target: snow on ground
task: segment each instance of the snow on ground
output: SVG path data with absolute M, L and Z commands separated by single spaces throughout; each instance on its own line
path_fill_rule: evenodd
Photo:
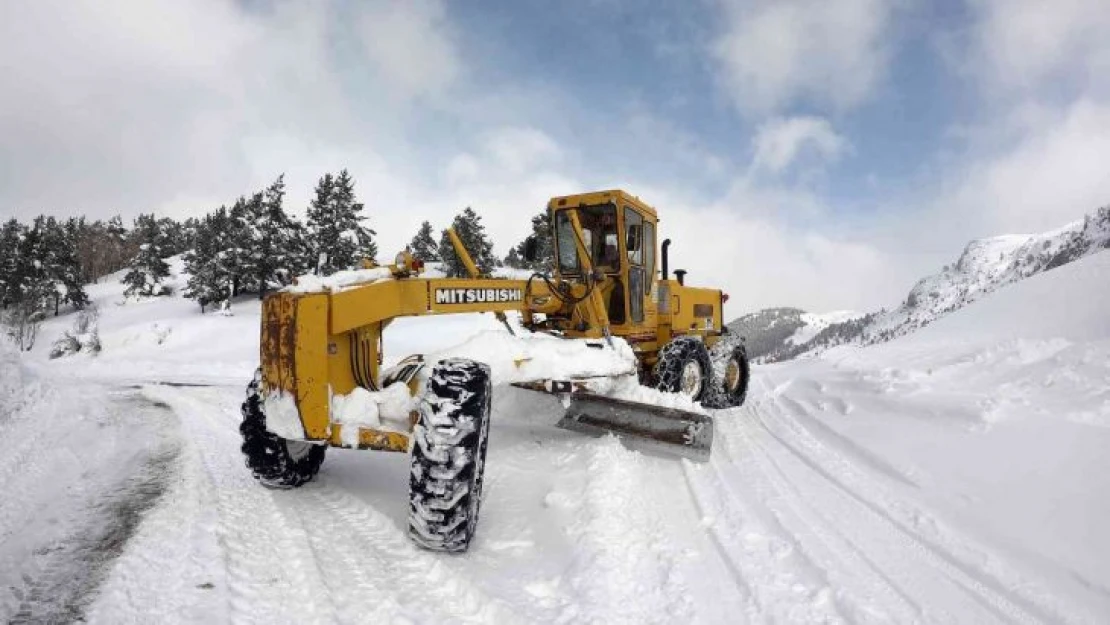
M 293 491 L 269 491 L 254 483 L 238 454 L 238 407 L 257 358 L 257 303 L 237 302 L 231 316 L 199 315 L 195 305 L 176 298 L 120 305 L 117 285 L 96 286 L 104 353 L 47 362 L 43 346 L 25 367 L 0 357 L 0 409 L 0 437 L 7 445 L 0 462 L 5 494 L 0 503 L 0 620 L 35 609 L 98 623 L 199 622 L 761 623 L 765 622 L 1094 623 L 1110 621 L 1110 535 L 1101 529 L 1110 497 L 1110 254 L 1099 254 L 998 291 L 913 335 L 876 347 L 835 349 L 815 359 L 756 367 L 747 406 L 716 413 L 717 431 L 711 462 L 700 464 L 640 454 L 609 438 L 590 438 L 553 428 L 562 411 L 556 399 L 505 385 L 521 371 L 514 359 L 523 348 L 489 314 L 398 320 L 386 330 L 387 364 L 413 352 L 489 358 L 497 381 L 481 526 L 469 554 L 444 557 L 419 550 L 405 537 L 408 461 L 403 455 L 331 449 L 318 480 Z M 115 542 L 92 539 L 120 515 L 97 507 L 97 501 L 123 502 L 126 533 Z M 562 359 L 619 357 L 585 348 Z M 68 320 L 51 321 L 43 335 L 62 332 Z M 213 383 L 208 387 L 166 386 L 165 381 Z

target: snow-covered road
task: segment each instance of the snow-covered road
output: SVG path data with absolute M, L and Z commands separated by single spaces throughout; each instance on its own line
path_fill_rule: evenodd
M 175 331 L 147 346 L 143 326 L 121 322 L 100 358 L 41 364 L 27 372 L 0 357 L 0 482 L 0 622 L 83 621 L 97 623 L 763 623 L 767 622 L 1096 623 L 1110 622 L 1110 535 L 1103 526 L 1110 509 L 1110 293 L 1110 255 L 1102 254 L 1009 287 L 951 317 L 886 345 L 834 350 L 819 358 L 757 367 L 746 406 L 715 414 L 717 433 L 710 463 L 698 464 L 631 451 L 612 438 L 592 439 L 554 428 L 562 409 L 555 399 L 504 385 L 496 386 L 481 526 L 469 553 L 453 557 L 421 551 L 406 536 L 408 459 L 403 455 L 331 449 L 317 480 L 292 492 L 260 488 L 243 465 L 237 428 L 252 346 L 221 342 L 227 356 L 208 368 L 192 357 L 213 340 L 182 318 L 158 322 Z M 399 321 L 389 351 L 399 358 L 434 336 Z M 206 327 L 249 327 L 255 320 L 205 318 Z M 454 340 L 497 325 L 488 320 L 452 330 Z M 171 386 L 155 381 L 201 382 L 209 386 Z
M 753 622 L 1098 622 L 1110 603 L 1106 591 L 1056 585 L 1008 561 L 1007 556 L 938 516 L 917 498 L 921 476 L 850 441 L 825 424 L 813 401 L 818 384 L 781 368 L 762 371 L 747 407 L 718 414 L 718 437 L 711 462 L 703 465 L 635 453 L 611 439 L 586 439 L 551 427 L 557 404 L 536 406 L 525 390 L 498 389 L 482 528 L 469 554 L 456 557 L 427 553 L 410 544 L 404 529 L 407 462 L 403 456 L 332 450 L 318 481 L 291 492 L 259 488 L 243 466 L 238 450 L 239 389 L 145 386 L 142 392 L 149 406 L 167 405 L 180 420 L 181 452 L 173 458 L 173 477 L 82 615 L 92 623 L 184 622 L 305 623 L 411 622 L 724 623 Z M 826 410 L 849 412 L 852 400 L 838 402 L 825 393 Z

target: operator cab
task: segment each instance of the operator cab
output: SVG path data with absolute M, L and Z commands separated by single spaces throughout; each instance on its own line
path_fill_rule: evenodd
M 587 250 L 594 269 L 608 278 L 603 285 L 610 322 L 614 326 L 629 326 L 625 333 L 635 333 L 637 325 L 654 327 L 656 307 L 650 296 L 655 277 L 656 237 L 657 216 L 655 210 L 635 197 L 620 190 L 612 190 L 553 198 L 549 204 L 552 220 L 557 276 L 564 280 L 582 280 L 582 270 L 569 213 L 576 210 L 583 234 L 582 246 Z

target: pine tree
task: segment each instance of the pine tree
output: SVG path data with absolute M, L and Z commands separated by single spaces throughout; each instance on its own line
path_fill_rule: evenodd
M 417 233 L 413 238 L 409 245 L 409 249 L 413 256 L 426 262 L 432 262 L 439 261 L 438 245 L 433 236 L 433 229 L 430 221 L 424 221 L 421 225 Z
M 244 275 L 245 282 L 256 287 L 260 300 L 272 285 L 282 286 L 290 283 L 295 276 L 305 270 L 306 248 L 303 227 L 284 212 L 283 203 L 285 192 L 283 174 L 262 192 L 254 195 L 246 204 L 246 219 L 252 240 Z
M 524 259 L 526 240 L 521 242 L 516 246 L 515 251 L 520 260 L 521 268 L 542 272 L 549 272 L 554 270 L 554 250 L 549 217 L 547 211 L 543 211 L 533 217 L 531 221 L 532 231 L 531 235 L 536 241 L 536 259 L 530 262 Z
M 493 244 L 486 233 L 480 217 L 472 208 L 468 207 L 455 217 L 452 224 L 456 232 L 481 274 L 487 274 L 497 265 L 497 261 L 492 252 Z M 445 229 L 441 236 L 439 247 L 439 254 L 446 274 L 451 277 L 467 277 L 467 270 L 455 253 L 454 248 Z
M 80 310 L 89 304 L 89 294 L 84 292 L 84 271 L 81 267 L 81 262 L 77 254 L 77 246 L 84 218 L 78 219 L 70 218 L 61 229 L 61 234 L 63 243 L 56 259 L 56 272 L 53 277 L 62 287 L 65 291 L 62 301 L 71 305 L 75 309 Z M 59 314 L 56 307 L 54 314 Z
M 511 268 L 518 269 L 524 268 L 524 262 L 518 253 L 516 247 L 512 247 L 503 260 L 503 265 Z
M 228 272 L 233 297 L 239 295 L 247 286 L 251 250 L 254 244 L 254 239 L 249 221 L 248 210 L 248 200 L 241 196 L 233 205 L 228 214 L 227 240 L 224 249 L 224 265 Z
M 340 270 L 354 268 L 362 258 L 373 260 L 376 256 L 377 248 L 372 236 L 377 234 L 360 223 L 366 219 L 360 214 L 365 206 L 355 200 L 354 182 L 345 168 L 336 177 L 326 173 L 319 181 L 307 212 L 307 240 L 309 257 L 305 261 L 324 276 Z
M 230 219 L 226 207 L 221 207 L 193 226 L 194 247 L 184 254 L 185 271 L 190 275 L 183 296 L 196 300 L 200 306 L 202 314 L 207 305 L 223 301 L 228 302 L 231 296 L 231 274 L 227 267 Z
M 43 260 L 48 256 L 44 240 L 45 219 L 40 217 L 35 220 L 30 228 L 24 228 L 19 239 L 14 267 L 9 285 L 9 297 L 12 301 L 4 313 L 4 324 L 10 337 L 16 341 L 21 350 L 29 350 L 33 347 L 38 328 L 43 319 L 55 293 L 53 282 L 47 277 Z
M 129 270 L 122 279 L 127 286 L 124 292 L 125 296 L 154 296 L 166 294 L 164 288 L 160 287 L 161 282 L 170 275 L 168 264 L 164 260 L 165 237 L 159 221 L 151 214 L 142 214 L 137 218 L 130 238 L 137 247 L 137 252 L 129 264 Z
M 45 220 L 44 235 L 44 245 L 46 256 L 43 260 L 45 274 L 54 286 L 54 315 L 58 316 L 60 303 L 64 301 L 79 309 L 83 308 L 88 302 L 88 297 L 84 291 L 81 272 L 75 250 L 77 222 L 72 219 L 64 225 L 57 222 L 52 216 Z
M 121 217 L 117 215 L 110 219 L 106 226 L 107 268 L 101 275 L 118 271 L 126 267 L 137 250 L 138 244 L 135 239 L 124 225 Z
M 21 244 L 26 228 L 17 220 L 13 218 L 4 223 L 0 231 L 0 308 L 7 308 L 19 300 L 21 292 L 21 282 L 18 273 L 21 264 L 19 255 Z
M 184 226 L 180 223 L 168 217 L 163 217 L 158 219 L 159 227 L 163 237 L 163 253 L 167 256 L 174 256 L 182 253 L 188 249 Z

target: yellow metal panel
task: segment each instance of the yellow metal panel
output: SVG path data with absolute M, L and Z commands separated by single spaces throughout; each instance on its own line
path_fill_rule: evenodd
M 294 353 L 295 370 L 297 378 L 296 398 L 298 408 L 308 439 L 324 439 L 328 437 L 329 427 L 328 363 L 327 359 L 328 345 L 327 321 L 328 297 L 324 294 L 308 294 L 296 298 L 296 331 Z
M 296 388 L 293 353 L 296 340 L 295 331 L 295 297 L 286 293 L 276 293 L 266 298 L 263 304 L 260 349 L 264 393 L 281 392 L 295 396 Z
M 338 335 L 369 324 L 396 317 L 424 314 L 428 309 L 426 279 L 404 279 L 402 280 L 389 280 L 360 286 L 331 294 L 330 329 L 331 334 Z
M 329 381 L 333 394 L 342 395 L 349 394 L 356 386 L 355 380 L 352 369 L 350 334 L 328 336 L 328 361 Z
M 549 202 L 548 207 L 552 210 L 574 207 L 581 205 L 597 205 L 611 202 L 615 204 L 625 203 L 633 205 L 652 217 L 653 221 L 657 219 L 657 213 L 655 209 L 635 196 L 619 189 L 612 189 L 564 196 L 554 197 Z

